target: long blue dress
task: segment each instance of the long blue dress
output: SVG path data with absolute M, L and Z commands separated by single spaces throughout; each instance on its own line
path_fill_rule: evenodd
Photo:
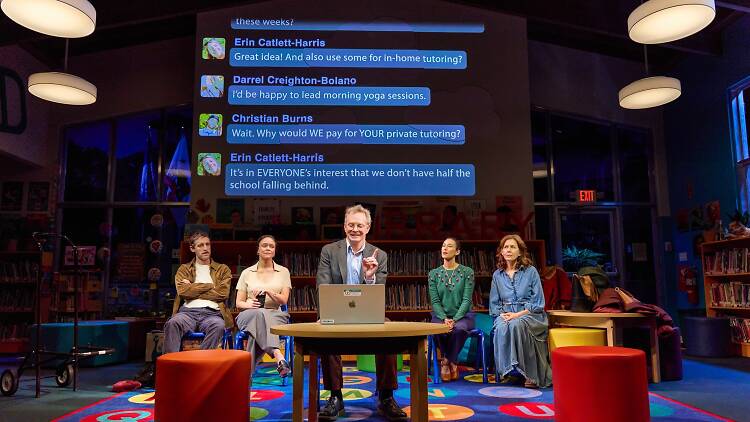
M 494 348 L 496 372 L 499 379 L 515 369 L 528 380 L 535 382 L 540 387 L 551 386 L 552 379 L 547 342 L 548 332 L 548 321 L 544 308 L 545 302 L 540 277 L 534 266 L 520 267 L 511 279 L 504 270 L 497 269 L 493 275 L 490 296 L 490 314 L 494 319 Z M 507 322 L 499 315 L 506 312 L 518 312 L 526 309 L 531 313 Z

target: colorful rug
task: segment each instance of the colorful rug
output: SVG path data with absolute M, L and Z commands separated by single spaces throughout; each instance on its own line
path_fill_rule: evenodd
M 553 392 L 551 388 L 536 390 L 502 384 L 482 384 L 481 374 L 477 375 L 468 370 L 462 372 L 463 379 L 447 383 L 429 385 L 429 420 L 439 421 L 480 420 L 505 422 L 527 420 L 554 420 Z M 54 420 L 54 422 L 106 422 L 115 421 L 148 422 L 154 419 L 154 390 L 139 390 L 134 392 L 121 393 L 70 413 Z M 282 387 L 274 367 L 262 367 L 256 372 L 250 394 L 250 419 L 266 422 L 291 421 L 291 383 Z M 376 384 L 374 374 L 358 371 L 356 367 L 344 367 L 344 394 L 347 416 L 340 421 L 383 420 L 376 412 L 377 397 L 372 395 Z M 729 421 L 727 419 L 650 392 L 649 397 L 652 420 L 656 422 L 683 421 Z M 399 388 L 395 393 L 397 401 L 408 413 L 410 401 L 408 367 L 399 376 Z M 321 399 L 328 398 L 328 392 L 321 390 Z

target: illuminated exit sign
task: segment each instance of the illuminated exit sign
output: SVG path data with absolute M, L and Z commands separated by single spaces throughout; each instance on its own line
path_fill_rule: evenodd
M 576 197 L 576 201 L 580 203 L 592 203 L 596 202 L 597 196 L 597 192 L 594 190 L 577 190 L 575 195 Z

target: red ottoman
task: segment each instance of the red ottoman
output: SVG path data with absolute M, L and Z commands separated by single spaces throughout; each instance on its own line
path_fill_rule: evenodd
M 243 350 L 199 350 L 171 353 L 160 356 L 157 360 L 155 405 L 155 420 L 162 422 L 175 422 L 221 420 L 226 421 L 249 421 L 249 396 L 250 354 Z
M 590 421 L 605 420 L 609 422 L 637 422 L 650 420 L 645 353 L 640 350 L 618 347 L 594 346 L 573 346 L 555 349 L 552 353 L 552 361 L 555 420 L 559 422 L 572 421 Z

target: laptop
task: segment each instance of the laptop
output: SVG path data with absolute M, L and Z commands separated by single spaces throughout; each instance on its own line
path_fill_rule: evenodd
M 321 324 L 329 325 L 348 324 L 383 324 L 385 320 L 385 284 L 359 284 L 355 285 L 339 284 L 323 284 L 318 287 L 319 301 L 319 312 Z

